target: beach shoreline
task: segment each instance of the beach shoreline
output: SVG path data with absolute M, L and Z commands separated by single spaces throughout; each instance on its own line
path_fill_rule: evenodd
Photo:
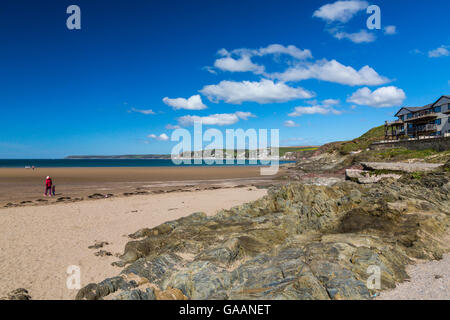
M 198 166 L 200 167 L 107 167 L 65 168 L 38 168 L 34 170 L 21 168 L 0 168 L 0 209 L 8 207 L 45 205 L 53 203 L 81 201 L 106 197 L 120 197 L 133 195 L 183 191 L 193 191 L 244 186 L 270 186 L 285 170 L 281 167 L 278 174 L 273 176 L 260 176 L 260 167 L 253 166 L 215 167 Z M 56 197 L 43 197 L 45 176 L 51 176 L 56 188 Z

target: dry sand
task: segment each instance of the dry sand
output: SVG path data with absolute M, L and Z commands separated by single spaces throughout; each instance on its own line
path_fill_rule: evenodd
M 397 285 L 395 289 L 387 291 L 382 291 L 377 300 L 450 300 L 450 255 L 446 254 L 441 260 L 435 261 L 422 262 L 415 265 L 408 266 L 407 271 L 411 279 Z
M 124 246 L 130 239 L 125 236 L 144 227 L 153 227 L 165 222 L 200 211 L 211 215 L 223 208 L 230 208 L 237 205 L 255 200 L 266 194 L 266 190 L 246 187 L 188 192 L 180 192 L 104 199 L 40 206 L 17 207 L 0 209 L 0 297 L 14 289 L 22 287 L 28 290 L 33 299 L 74 299 L 77 290 L 67 290 L 66 283 L 68 266 L 77 264 L 81 269 L 81 286 L 119 274 L 120 269 L 110 264 L 119 259 L 113 256 L 98 257 L 93 254 L 101 249 L 87 249 L 97 241 L 106 241 L 110 244 L 101 248 L 114 254 L 123 253 Z M 53 175 L 57 173 L 56 168 Z

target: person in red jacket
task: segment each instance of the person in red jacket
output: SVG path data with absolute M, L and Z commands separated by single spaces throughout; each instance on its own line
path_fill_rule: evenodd
M 48 176 L 47 175 L 45 182 L 45 191 L 44 196 L 47 196 L 47 194 L 50 196 L 52 196 L 52 179 Z

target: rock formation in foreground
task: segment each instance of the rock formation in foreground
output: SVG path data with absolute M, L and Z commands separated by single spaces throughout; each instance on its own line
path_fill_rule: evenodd
M 22 288 L 18 288 L 10 292 L 5 296 L 4 297 L 0 297 L 0 300 L 31 300 L 31 297 L 26 289 Z
M 447 250 L 445 238 L 448 234 L 450 210 L 450 180 L 448 172 L 428 173 L 419 179 L 407 176 L 395 181 L 387 179 L 371 185 L 362 185 L 349 181 L 336 183 L 332 186 L 321 186 L 293 183 L 270 189 L 268 195 L 257 201 L 220 212 L 211 218 L 200 212 L 150 229 L 140 230 L 129 236 L 134 240 L 127 243 L 124 253 L 117 265 L 124 268 L 119 275 L 96 284 L 89 284 L 78 292 L 77 299 L 370 299 L 375 292 L 367 288 L 368 267 L 374 265 L 381 269 L 381 290 L 391 288 L 408 277 L 404 267 L 415 259 L 440 259 Z

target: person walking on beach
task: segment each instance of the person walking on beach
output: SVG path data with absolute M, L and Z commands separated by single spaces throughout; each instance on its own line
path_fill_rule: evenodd
M 50 196 L 52 196 L 52 179 L 48 176 L 47 175 L 45 182 L 45 191 L 44 196 L 47 196 L 47 194 Z

